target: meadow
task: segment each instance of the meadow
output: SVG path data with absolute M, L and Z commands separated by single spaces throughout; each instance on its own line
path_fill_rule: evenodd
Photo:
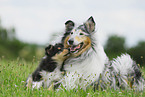
M 81 89 L 75 90 L 67 90 L 63 89 L 58 91 L 59 90 L 49 90 L 45 88 L 42 88 L 38 90 L 37 89 L 31 90 L 33 89 L 27 89 L 25 86 L 25 82 L 29 74 L 33 72 L 33 71 L 37 66 L 39 63 L 38 59 L 34 57 L 32 61 L 30 62 L 28 62 L 22 59 L 17 58 L 16 60 L 7 60 L 3 57 L 1 57 L 0 60 L 0 97 L 114 97 L 118 96 L 129 97 L 145 97 L 145 91 L 143 92 L 136 92 L 132 90 L 109 90 L 111 89 L 105 90 L 98 90 L 94 91 L 92 88 L 88 89 L 85 91 Z

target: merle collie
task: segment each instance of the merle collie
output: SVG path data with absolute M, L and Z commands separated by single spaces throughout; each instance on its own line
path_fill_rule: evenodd
M 143 90 L 144 86 L 144 80 L 141 73 L 139 68 L 137 65 L 131 58 L 128 54 L 123 54 L 115 59 L 111 61 L 108 60 L 108 58 L 105 53 L 103 48 L 98 39 L 98 33 L 95 32 L 95 22 L 92 16 L 86 22 L 79 26 L 78 27 L 74 27 L 71 32 L 66 38 L 64 43 L 66 43 L 66 48 L 69 48 L 71 53 L 70 56 L 72 57 L 67 58 L 64 62 L 64 69 L 66 73 L 63 79 L 62 84 L 66 89 L 81 88 L 85 89 L 90 86 L 92 86 L 96 89 L 98 89 L 99 85 L 102 89 L 104 89 L 108 87 L 116 89 L 128 89 Z
M 36 87 L 38 88 L 44 84 L 44 86 L 49 87 L 53 84 L 52 83 L 56 84 L 57 83 L 61 83 L 61 86 L 67 89 L 74 89 L 80 88 L 87 89 L 87 87 L 92 86 L 96 89 L 100 88 L 103 89 L 109 88 L 118 89 L 128 89 L 143 90 L 144 86 L 144 79 L 142 76 L 140 69 L 137 65 L 131 58 L 128 54 L 123 54 L 119 57 L 110 61 L 104 51 L 103 47 L 100 43 L 98 37 L 99 37 L 95 30 L 96 25 L 94 20 L 91 16 L 87 21 L 77 27 L 75 27 L 74 22 L 70 20 L 66 22 L 66 30 L 61 42 L 63 45 L 63 49 L 61 49 L 60 48 L 60 52 L 54 52 L 59 50 L 53 50 L 50 52 L 46 54 L 48 54 L 45 60 L 44 58 L 43 61 L 32 75 L 33 76 L 28 78 L 33 78 L 32 81 L 32 88 Z M 50 53 L 54 54 L 50 58 L 47 58 Z M 62 67 L 66 74 L 62 75 Z M 37 80 L 35 83 L 35 75 Z M 47 61 L 49 65 L 48 67 L 47 65 Z M 58 46 L 54 46 L 54 48 L 56 47 Z M 26 81 L 29 82 L 29 80 Z

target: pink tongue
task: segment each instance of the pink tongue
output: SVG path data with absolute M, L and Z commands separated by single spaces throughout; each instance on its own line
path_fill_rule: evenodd
M 80 48 L 80 45 L 79 45 L 75 48 L 78 49 Z
M 75 48 L 71 47 L 70 50 L 71 51 L 75 51 Z
M 73 47 L 73 46 L 69 49 L 72 51 L 74 51 L 80 48 L 80 45 L 76 46 L 78 47 Z

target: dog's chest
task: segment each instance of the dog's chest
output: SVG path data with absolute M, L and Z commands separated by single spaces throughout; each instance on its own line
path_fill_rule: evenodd
M 64 68 L 66 70 L 65 83 L 67 83 L 66 87 L 67 86 L 69 86 L 71 85 L 68 85 L 68 83 L 72 83 L 71 84 L 72 87 L 69 87 L 71 88 L 78 85 L 83 87 L 81 88 L 84 88 L 93 82 L 99 79 L 100 74 L 103 72 L 104 68 L 104 62 L 103 64 L 101 60 L 98 60 L 97 56 L 96 54 L 92 54 L 90 55 L 86 57 L 82 56 L 85 58 L 80 57 L 82 58 L 76 58 L 66 61 Z

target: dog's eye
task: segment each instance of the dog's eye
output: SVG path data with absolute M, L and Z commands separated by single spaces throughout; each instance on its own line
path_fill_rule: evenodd
M 73 32 L 69 33 L 72 34 L 73 34 Z
M 84 33 L 80 33 L 80 35 L 84 35 Z

